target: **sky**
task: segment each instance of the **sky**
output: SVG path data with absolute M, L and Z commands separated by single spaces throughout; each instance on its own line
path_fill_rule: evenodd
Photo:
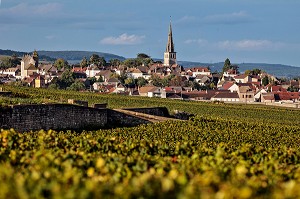
M 300 67 L 300 0 L 150 0 L 44 0 L 0 0 L 0 49 L 6 49 L 30 52 L 34 50 L 79 50 L 111 53 L 133 59 L 139 53 L 145 53 L 154 58 L 163 59 L 163 54 L 166 48 L 169 25 L 171 20 L 173 32 L 173 38 L 178 61 L 191 61 L 207 63 L 223 62 L 228 57 L 232 63 L 261 63 L 284 64 Z

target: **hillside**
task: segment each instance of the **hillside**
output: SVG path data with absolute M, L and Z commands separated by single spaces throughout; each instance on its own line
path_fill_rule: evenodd
M 8 50 L 4 50 L 0 49 L 0 59 L 2 55 L 3 56 L 12 56 L 14 54 L 18 56 L 19 57 L 21 57 L 27 54 L 31 54 L 33 52 L 24 52 L 18 51 Z M 50 57 L 45 55 L 40 55 L 40 60 L 49 61 L 55 61 L 55 58 Z
M 240 72 L 244 72 L 246 70 L 250 69 L 258 68 L 268 73 L 277 77 L 290 77 L 288 78 L 296 77 L 300 76 L 300 67 L 291 66 L 287 65 L 277 64 L 257 63 L 234 63 L 239 66 L 239 70 Z M 218 71 L 222 71 L 223 66 L 224 64 L 223 62 L 215 63 L 205 63 L 197 62 L 179 61 L 178 63 L 182 65 L 186 68 L 188 68 L 196 66 L 209 66 L 212 72 Z
M 110 61 L 108 60 L 113 59 L 125 60 L 126 58 L 116 55 L 108 53 L 97 52 L 87 51 L 44 51 L 42 50 L 38 52 L 41 60 L 51 61 L 55 61 L 58 58 L 62 58 L 70 62 L 70 63 L 74 62 L 75 63 L 79 62 L 85 57 L 89 58 L 92 54 L 96 54 L 100 56 L 100 57 L 104 57 L 106 61 Z M 15 54 L 20 57 L 27 54 L 31 54 L 33 52 L 24 52 L 9 50 L 4 50 L 0 49 L 0 55 L 10 56 L 14 54 Z
M 89 51 L 38 51 L 39 55 L 42 55 L 51 57 L 56 59 L 58 58 L 62 58 L 69 61 L 79 61 L 83 59 L 83 57 L 85 57 L 89 58 L 92 54 L 96 54 L 100 56 L 100 57 L 104 57 L 106 61 L 113 59 L 125 60 L 126 58 L 124 57 L 108 53 L 99 52 Z

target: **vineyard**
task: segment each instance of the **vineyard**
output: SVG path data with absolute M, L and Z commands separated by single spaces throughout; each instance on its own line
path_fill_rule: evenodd
M 217 104 L 156 99 L 58 91 L 53 91 L 38 89 L 6 87 L 12 92 L 15 98 L 0 97 L 2 105 L 18 103 L 25 101 L 29 103 L 64 102 L 70 98 L 89 101 L 89 103 L 108 103 L 110 108 L 121 107 L 165 106 L 171 111 L 177 109 L 197 115 L 189 121 L 170 121 L 161 123 L 149 124 L 131 128 L 120 128 L 104 130 L 76 132 L 72 131 L 43 131 L 20 133 L 11 130 L 1 130 L 0 137 L 0 198 L 183 198 L 300 198 L 300 133 L 299 120 L 300 112 L 296 110 L 261 106 Z

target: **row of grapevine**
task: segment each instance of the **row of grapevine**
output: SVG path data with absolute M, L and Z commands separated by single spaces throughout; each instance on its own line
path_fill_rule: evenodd
M 295 125 L 299 125 L 300 121 L 298 119 L 300 116 L 300 111 L 292 109 L 273 107 L 268 107 L 259 105 L 225 104 L 216 104 L 205 102 L 201 102 L 183 101 L 143 97 L 123 96 L 111 94 L 110 95 L 84 92 L 76 92 L 60 90 L 38 89 L 27 87 L 13 87 L 7 86 L 4 90 L 12 91 L 15 98 L 0 99 L 0 103 L 4 104 L 31 103 L 50 103 L 54 102 L 67 103 L 67 99 L 75 99 L 88 101 L 90 105 L 97 103 L 108 103 L 109 108 L 141 107 L 159 106 L 163 106 L 168 108 L 171 113 L 174 110 L 179 110 L 208 117 L 223 118 L 229 118 L 235 120 L 250 122 L 256 122 L 258 121 L 266 123 L 273 123 Z
M 70 131 L 58 132 L 52 130 L 22 133 L 18 133 L 13 130 L 1 130 L 0 137 L 0 198 L 148 198 L 253 198 L 257 197 L 268 198 L 295 198 L 300 197 L 300 142 L 300 127 L 273 123 L 234 121 L 222 118 L 197 116 L 189 121 L 176 121 L 143 125 L 132 128 L 121 128 L 105 130 L 74 132 Z

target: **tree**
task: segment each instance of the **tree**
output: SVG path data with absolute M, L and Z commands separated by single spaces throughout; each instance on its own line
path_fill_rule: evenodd
M 262 85 L 265 86 L 269 84 L 269 80 L 268 76 L 265 76 L 262 80 Z
M 76 79 L 75 82 L 70 85 L 71 86 L 67 88 L 68 90 L 79 91 L 80 91 L 85 89 L 85 84 L 78 79 Z
M 142 62 L 138 62 L 138 60 L 136 59 L 130 58 L 128 59 L 127 59 L 123 61 L 123 65 L 124 65 L 128 68 L 133 68 L 138 66 L 142 64 Z
M 145 86 L 148 82 L 145 78 L 141 77 L 138 77 L 136 80 L 136 85 L 139 87 Z
M 97 66 L 100 58 L 99 55 L 95 54 L 92 54 L 90 57 L 89 63 L 92 64 L 96 64 Z
M 86 57 L 85 57 L 81 60 L 80 65 L 82 67 L 87 67 L 88 65 L 88 61 Z
M 263 70 L 259 69 L 256 68 L 252 70 L 252 75 L 256 75 L 256 76 L 262 73 L 262 71 Z
M 193 81 L 191 86 L 193 90 L 200 90 L 201 87 L 199 83 L 195 81 Z
M 97 83 L 97 81 L 96 77 L 90 77 L 86 79 L 90 82 L 90 85 L 93 85 L 96 81 Z M 100 77 L 101 77 L 101 76 L 100 75 Z
M 121 63 L 122 62 L 118 59 L 112 59 L 108 62 L 110 62 L 110 65 L 116 67 L 120 65 Z
M 104 57 L 100 57 L 100 56 L 96 54 L 92 54 L 90 58 L 90 64 L 94 64 L 98 66 L 105 66 L 106 64 L 106 59 L 105 61 Z
M 127 87 L 131 88 L 135 87 L 135 80 L 132 78 L 129 78 L 125 79 L 125 83 L 124 81 L 125 85 L 127 85 Z
M 169 84 L 173 86 L 181 86 L 182 84 L 182 80 L 180 76 L 174 76 L 176 77 L 172 77 Z
M 59 70 L 63 68 L 69 68 L 69 65 L 67 61 L 61 58 L 59 58 L 55 61 L 54 66 Z
M 229 59 L 230 58 L 227 58 L 224 63 L 224 65 L 222 71 L 224 72 L 230 69 L 231 67 L 231 63 Z
M 104 80 L 102 76 L 103 75 L 100 75 L 97 81 L 98 82 L 104 82 Z
M 256 75 L 261 74 L 262 70 L 261 72 L 261 69 L 258 69 L 257 68 L 250 70 L 246 70 L 244 73 L 247 75 L 253 75 L 258 76 Z
M 2 69 L 6 69 L 12 67 L 13 65 L 12 61 L 10 57 L 6 57 L 2 58 L 2 59 L 0 63 L 0 68 Z
M 66 70 L 62 73 L 61 79 L 59 79 L 59 84 L 60 88 L 63 88 L 64 89 L 71 86 L 75 81 L 74 73 L 68 69 Z
M 107 64 L 105 59 L 103 58 L 105 57 L 100 57 L 98 61 L 98 66 L 105 66 Z
M 152 61 L 151 57 L 144 53 L 139 53 L 137 56 L 136 60 L 137 64 L 141 65 L 142 64 L 146 66 L 147 66 L 153 63 L 153 59 Z
M 137 53 L 137 58 L 144 59 L 149 58 L 151 57 L 144 53 L 139 53 L 138 55 Z
M 122 74 L 118 76 L 118 80 L 123 84 L 124 84 L 126 79 L 128 78 L 126 74 L 124 73 L 122 73 Z
M 154 74 L 152 74 L 150 78 L 150 80 L 153 86 L 161 87 L 162 85 L 162 79 L 158 76 Z

